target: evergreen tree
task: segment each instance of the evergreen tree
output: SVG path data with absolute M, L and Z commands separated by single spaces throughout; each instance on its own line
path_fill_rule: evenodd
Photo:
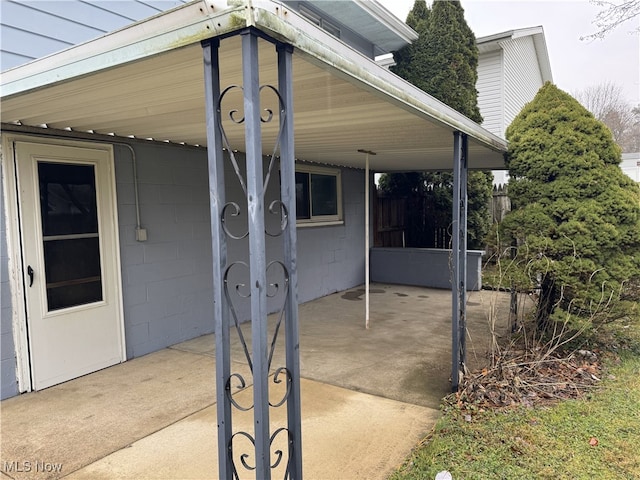
M 478 123 L 482 121 L 477 102 L 477 91 L 475 87 L 477 75 L 478 52 L 474 35 L 464 19 L 464 11 L 459 1 L 435 0 L 431 11 L 424 0 L 416 0 L 405 22 L 419 34 L 419 39 L 394 54 L 396 64 L 392 71 L 419 88 Z M 420 175 L 398 174 L 382 175 L 381 188 L 383 192 L 402 196 L 421 195 L 431 196 L 436 206 L 448 212 L 447 218 L 451 224 L 452 186 L 452 176 L 450 172 L 437 172 Z M 488 172 L 470 172 L 468 179 L 468 248 L 483 248 L 485 236 L 490 227 L 489 202 L 492 192 L 492 175 Z
M 431 13 L 428 18 L 428 27 L 425 32 L 425 44 L 429 49 L 423 49 L 421 58 L 415 60 L 423 64 L 422 81 L 416 85 L 449 106 L 478 123 L 483 121 L 476 101 L 478 93 L 476 89 L 478 56 L 475 36 L 464 18 L 464 10 L 458 0 L 435 0 Z
M 509 188 L 513 209 L 502 222 L 503 234 L 507 234 L 518 244 L 518 255 L 528 266 L 528 272 L 541 286 L 537 315 L 539 330 L 549 330 L 556 320 L 574 319 L 609 320 L 637 311 L 640 298 L 640 188 L 620 170 L 621 155 L 619 147 L 614 143 L 610 130 L 568 94 L 548 82 L 540 90 L 532 102 L 526 105 L 507 130 L 507 138 L 510 142 L 507 160 L 511 177 Z
M 406 24 L 417 32 L 419 36 L 417 40 L 394 53 L 395 66 L 391 67 L 392 71 L 419 88 L 423 89 L 421 85 L 421 80 L 427 72 L 423 67 L 424 63 L 422 57 L 428 49 L 426 34 L 429 27 L 428 23 L 430 10 L 424 0 L 416 0 L 412 9 L 408 14 Z

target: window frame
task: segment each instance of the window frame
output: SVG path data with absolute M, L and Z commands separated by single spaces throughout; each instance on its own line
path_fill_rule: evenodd
M 335 24 L 328 20 L 322 15 L 311 9 L 305 6 L 301 5 L 299 7 L 299 12 L 304 18 L 322 29 L 333 36 L 339 39 L 341 38 L 341 29 Z
M 333 168 L 303 164 L 296 164 L 294 172 L 307 174 L 309 189 L 309 206 L 310 218 L 296 218 L 296 225 L 302 227 L 340 225 L 344 224 L 343 210 L 342 179 L 342 170 L 339 168 Z M 331 176 L 335 177 L 336 181 L 336 194 L 337 214 L 333 215 L 313 215 L 313 194 L 311 180 L 311 174 Z M 296 216 L 299 214 L 296 211 Z

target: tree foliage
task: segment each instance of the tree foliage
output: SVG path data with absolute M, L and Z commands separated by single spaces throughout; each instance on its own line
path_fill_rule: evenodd
M 621 153 L 608 128 L 568 94 L 547 82 L 507 129 L 507 138 L 510 142 L 507 161 L 511 177 L 509 188 L 513 209 L 502 223 L 503 234 L 517 243 L 518 256 L 522 258 L 532 277 L 541 287 L 537 318 L 540 329 L 549 329 L 559 318 L 597 318 L 610 320 L 630 313 L 640 299 L 640 189 L 620 168 Z
M 464 11 L 458 0 L 436 0 L 431 10 L 427 7 L 425 0 L 416 0 L 413 9 L 408 13 L 407 22 L 420 36 L 417 41 L 395 53 L 396 66 L 391 68 L 394 72 L 419 88 L 478 123 L 483 122 L 477 103 L 477 92 L 476 88 L 477 76 L 478 53 L 475 36 L 465 20 Z
M 640 104 L 634 108 L 624 97 L 622 87 L 611 82 L 604 82 L 587 88 L 576 93 L 575 98 L 599 120 L 605 124 L 611 131 L 614 139 L 622 149 L 623 153 L 640 152 Z
M 475 36 L 464 19 L 464 11 L 459 1 L 436 0 L 430 10 L 424 0 L 416 0 L 405 22 L 419 34 L 419 38 L 412 44 L 395 53 L 396 66 L 391 68 L 394 72 L 419 88 L 478 123 L 482 122 L 477 100 L 476 90 L 478 55 Z M 422 195 L 431 196 L 437 207 L 447 211 L 451 222 L 452 198 L 452 175 L 448 172 L 420 173 L 398 173 L 383 175 L 380 183 L 382 191 L 387 194 L 401 196 Z M 489 205 L 492 189 L 492 175 L 487 172 L 470 172 L 468 183 L 468 240 L 470 248 L 481 248 L 490 223 Z

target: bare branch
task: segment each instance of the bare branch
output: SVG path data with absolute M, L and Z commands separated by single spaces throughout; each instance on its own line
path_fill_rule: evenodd
M 624 152 L 635 152 L 640 150 L 640 106 L 634 107 L 625 99 L 622 86 L 611 82 L 605 82 L 597 85 L 588 87 L 583 90 L 576 92 L 573 96 L 599 120 L 605 124 L 611 131 L 614 139 Z
M 597 14 L 593 23 L 599 30 L 593 34 L 581 37 L 580 40 L 589 40 L 602 39 L 609 33 L 620 25 L 640 15 L 640 0 L 619 0 L 615 1 L 591 0 L 591 4 L 605 8 Z M 640 24 L 631 31 L 634 33 L 640 33 Z

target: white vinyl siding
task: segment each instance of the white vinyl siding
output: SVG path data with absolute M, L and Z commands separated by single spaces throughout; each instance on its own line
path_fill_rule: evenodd
M 483 120 L 482 126 L 491 132 L 501 137 L 504 137 L 504 115 L 503 92 L 504 88 L 503 75 L 503 63 L 502 50 L 480 54 L 478 64 L 478 80 L 476 86 L 478 93 L 478 103 Z
M 146 1 L 130 0 L 125 2 L 113 0 L 86 1 L 72 0 L 57 1 L 53 0 L 25 1 L 1 0 L 0 5 L 0 70 L 4 71 L 27 62 L 89 40 L 187 2 L 187 0 L 170 0 Z
M 505 107 L 504 112 L 505 127 L 509 125 L 525 104 L 531 101 L 542 86 L 543 82 L 532 36 L 527 36 L 503 42 L 505 83 L 504 96 Z

